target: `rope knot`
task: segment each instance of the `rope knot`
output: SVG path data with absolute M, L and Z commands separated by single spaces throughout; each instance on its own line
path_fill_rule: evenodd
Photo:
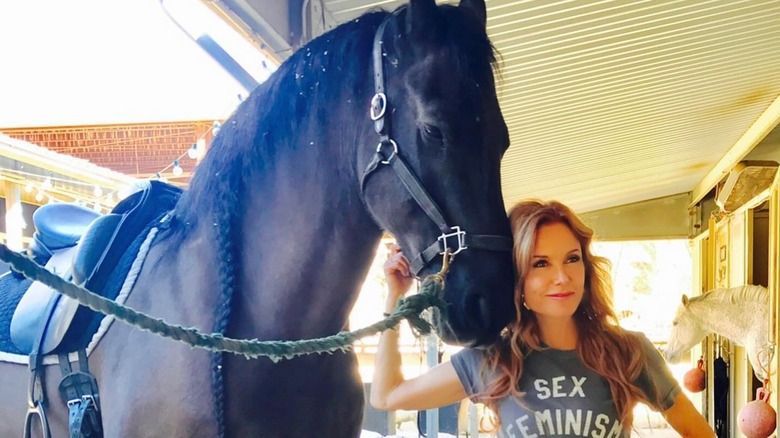
M 432 329 L 431 323 L 422 318 L 421 313 L 426 309 L 430 307 L 438 308 L 445 318 L 446 317 L 447 305 L 442 296 L 442 292 L 444 285 L 444 275 L 442 272 L 428 276 L 423 281 L 419 293 L 408 297 L 402 298 L 392 316 L 398 315 L 407 319 L 412 329 L 419 335 L 425 335 L 430 333 Z

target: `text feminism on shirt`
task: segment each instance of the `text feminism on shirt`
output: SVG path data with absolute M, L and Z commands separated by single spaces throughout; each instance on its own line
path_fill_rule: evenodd
M 543 436 L 568 436 L 598 438 L 620 438 L 623 430 L 623 426 L 618 419 L 612 419 L 607 414 L 587 409 L 546 409 L 538 411 L 534 411 L 533 416 L 526 414 L 519 417 L 512 423 L 502 425 L 504 434 L 510 438 L 535 438 Z M 584 387 L 587 377 L 565 376 L 559 376 L 549 380 L 539 379 L 534 380 L 535 397 L 539 400 L 570 398 L 586 399 Z

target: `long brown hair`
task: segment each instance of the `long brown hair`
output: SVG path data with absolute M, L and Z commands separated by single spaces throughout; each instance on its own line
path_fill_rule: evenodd
M 619 327 L 612 302 L 612 290 L 609 260 L 593 255 L 590 247 L 593 237 L 593 230 L 583 223 L 570 208 L 556 201 L 527 200 L 516 204 L 509 213 L 514 240 L 514 254 L 516 274 L 515 301 L 516 316 L 503 332 L 500 341 L 488 349 L 483 375 L 498 376 L 488 384 L 485 392 L 480 395 L 485 404 L 496 413 L 499 400 L 510 395 L 522 400 L 523 395 L 518 389 L 523 370 L 523 355 L 530 350 L 542 350 L 542 345 L 538 322 L 533 312 L 522 306 L 523 285 L 530 266 L 537 233 L 541 226 L 552 223 L 561 223 L 568 226 L 580 243 L 585 267 L 585 291 L 581 303 L 574 316 L 578 330 L 577 355 L 585 366 L 603 377 L 609 384 L 614 405 L 624 427 L 630 429 L 633 421 L 632 410 L 637 401 L 646 401 L 646 397 L 635 383 L 643 369 L 642 356 L 636 353 L 640 348 L 640 339 Z

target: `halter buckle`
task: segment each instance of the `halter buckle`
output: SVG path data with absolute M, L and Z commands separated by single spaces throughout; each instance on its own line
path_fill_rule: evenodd
M 438 254 L 445 255 L 449 250 L 449 256 L 451 258 L 460 252 L 468 248 L 465 243 L 466 232 L 461 230 L 460 226 L 452 226 L 451 229 L 455 231 L 451 233 L 442 233 L 442 235 L 438 237 L 438 241 L 441 242 L 442 251 Z M 457 245 L 456 249 L 448 245 L 448 239 L 454 237 L 456 238 Z
M 380 119 L 385 115 L 387 106 L 387 99 L 385 94 L 380 92 L 375 94 L 371 100 L 370 115 L 372 121 L 376 121 Z

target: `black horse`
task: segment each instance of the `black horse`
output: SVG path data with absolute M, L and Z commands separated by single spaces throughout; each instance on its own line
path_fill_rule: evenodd
M 158 233 L 126 304 L 171 322 L 224 333 L 230 337 L 290 340 L 328 336 L 345 329 L 350 312 L 384 229 L 396 237 L 406 254 L 415 260 L 416 275 L 423 276 L 440 270 L 445 245 L 455 254 L 445 287 L 448 317 L 437 328 L 445 341 L 475 347 L 491 342 L 512 317 L 513 276 L 510 233 L 500 186 L 500 161 L 508 145 L 508 133 L 497 102 L 493 72 L 496 58 L 486 34 L 485 1 L 462 0 L 459 6 L 435 4 L 434 0 L 416 0 L 392 13 L 374 11 L 324 34 L 291 56 L 268 81 L 255 90 L 224 125 L 174 211 L 170 227 Z M 100 383 L 101 413 L 106 437 L 358 437 L 364 399 L 355 354 L 342 352 L 302 357 L 276 363 L 266 359 L 249 360 L 231 355 L 215 355 L 142 332 L 124 324 L 113 324 L 89 355 L 90 368 Z M 21 436 L 29 371 L 23 364 L 0 363 L 0 437 Z M 48 417 L 55 437 L 67 436 L 67 409 L 57 398 L 58 366 L 46 366 L 46 390 L 50 397 Z

